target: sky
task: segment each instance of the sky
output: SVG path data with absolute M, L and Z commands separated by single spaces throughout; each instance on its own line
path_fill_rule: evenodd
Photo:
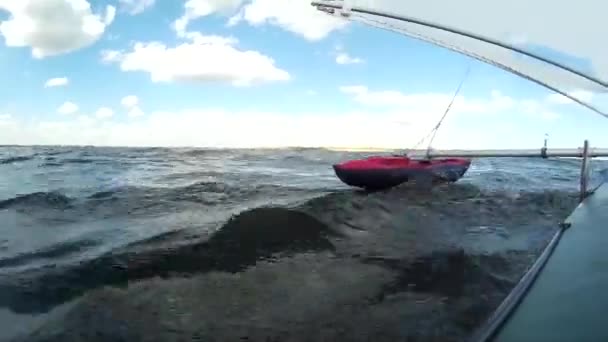
M 436 148 L 540 148 L 547 133 L 550 147 L 579 147 L 586 138 L 596 147 L 608 147 L 607 119 L 531 82 L 465 56 L 397 33 L 325 15 L 303 0 L 0 0 L 0 72 L 3 82 L 0 92 L 0 144 L 23 144 L 141 146 L 264 147 L 409 148 L 426 135 L 443 114 L 460 82 L 465 82 L 432 145 Z M 592 101 L 594 94 L 578 91 L 580 96 Z

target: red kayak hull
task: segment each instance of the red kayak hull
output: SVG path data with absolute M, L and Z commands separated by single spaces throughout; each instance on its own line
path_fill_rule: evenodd
M 460 179 L 466 172 L 470 166 L 472 160 L 463 158 L 447 158 L 427 160 L 417 160 L 411 159 L 405 156 L 374 156 L 364 159 L 352 160 L 333 165 L 334 170 L 338 178 L 347 185 L 368 189 L 380 189 L 389 188 L 409 181 L 416 180 L 436 182 L 438 181 L 449 182 L 454 182 Z

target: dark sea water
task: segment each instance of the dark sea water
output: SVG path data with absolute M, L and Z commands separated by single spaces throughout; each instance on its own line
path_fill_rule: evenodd
M 465 177 L 455 184 L 439 185 L 430 190 L 407 185 L 381 192 L 365 193 L 346 187 L 335 178 L 330 164 L 348 159 L 364 157 L 370 153 L 334 152 L 320 149 L 236 150 L 64 147 L 0 147 L 0 340 L 33 341 L 175 341 L 462 341 L 478 328 L 520 278 L 576 204 L 580 163 L 574 159 L 476 159 Z M 605 161 L 593 161 L 595 171 L 607 167 Z

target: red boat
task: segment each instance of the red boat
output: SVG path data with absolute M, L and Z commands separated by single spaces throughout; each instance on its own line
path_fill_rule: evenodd
M 374 156 L 369 158 L 347 161 L 339 164 L 333 165 L 334 170 L 338 178 L 347 185 L 371 190 L 386 189 L 415 179 L 435 181 L 454 182 L 460 179 L 466 173 L 472 160 L 463 158 L 447 158 L 426 160 L 420 160 L 412 159 L 406 156 Z

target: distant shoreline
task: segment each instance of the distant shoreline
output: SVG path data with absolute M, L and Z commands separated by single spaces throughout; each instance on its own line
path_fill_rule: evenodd
M 423 149 L 410 150 L 406 147 L 359 147 L 337 146 L 277 146 L 238 147 L 216 146 L 218 147 L 204 146 L 131 146 L 109 145 L 14 145 L 16 144 L 4 145 L 0 144 L 0 148 L 60 148 L 89 148 L 144 149 L 179 149 L 218 150 L 278 150 L 323 150 L 335 152 L 383 153 L 398 153 L 407 151 L 420 153 Z M 459 153 L 463 151 L 489 151 L 485 149 L 474 149 L 456 148 L 445 149 L 434 147 L 432 151 L 438 151 Z M 491 151 L 531 151 L 534 149 L 510 149 L 505 148 L 501 149 L 491 149 Z M 608 148 L 593 147 L 591 151 L 598 150 L 608 150 Z M 602 160 L 608 159 L 607 157 L 593 157 L 593 159 Z M 555 148 L 551 150 L 572 150 L 567 148 Z M 558 157 L 561 158 L 567 158 L 580 159 L 580 157 Z
M 269 150 L 308 149 L 319 149 L 333 151 L 356 152 L 388 152 L 402 150 L 405 148 L 401 147 L 357 147 L 323 146 L 267 146 L 245 147 L 231 147 L 219 146 L 215 147 L 209 146 L 132 146 L 110 145 L 51 145 L 18 145 L 14 144 L 4 145 L 0 144 L 0 148 L 21 147 L 64 147 L 87 148 L 162 148 L 185 149 L 227 150 L 245 150 L 260 149 Z

